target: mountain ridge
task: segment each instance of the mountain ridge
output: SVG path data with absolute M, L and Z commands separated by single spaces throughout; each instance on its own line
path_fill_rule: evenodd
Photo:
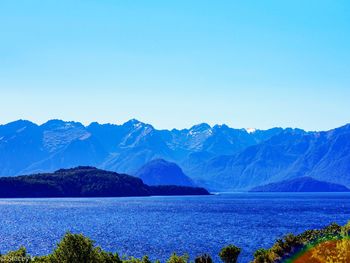
M 266 130 L 233 129 L 225 125 L 211 125 L 204 123 L 193 126 L 187 129 L 158 130 L 151 125 L 133 119 L 121 124 L 101 124 L 94 122 L 86 126 L 78 122 L 68 122 L 55 119 L 39 125 L 23 119 L 0 126 L 0 175 L 7 176 L 44 172 L 52 172 L 59 169 L 82 165 L 96 167 L 121 173 L 134 174 L 145 164 L 155 159 L 163 159 L 177 164 L 197 185 L 201 185 L 213 190 L 226 191 L 235 191 L 248 190 L 252 187 L 295 177 L 310 176 L 322 181 L 329 181 L 350 187 L 350 124 L 324 132 L 310 132 L 299 129 L 285 128 L 273 128 Z

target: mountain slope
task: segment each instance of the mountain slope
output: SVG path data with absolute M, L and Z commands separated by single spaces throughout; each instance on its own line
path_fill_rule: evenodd
M 249 147 L 234 155 L 216 157 L 205 163 L 192 172 L 192 176 L 199 179 L 204 179 L 204 173 L 207 185 L 223 190 L 247 190 L 256 186 L 297 177 L 309 176 L 319 180 L 350 186 L 350 125 L 348 125 L 326 132 L 321 132 L 307 133 L 303 131 L 287 129 L 268 140 L 256 145 Z
M 5 125 L 0 125 L 0 175 L 15 175 L 30 165 L 47 157 L 47 153 L 43 146 L 43 133 L 40 127 L 37 125 L 28 121 L 19 120 Z
M 249 191 L 253 192 L 346 192 L 350 191 L 350 189 L 342 185 L 331 183 L 316 180 L 310 177 L 302 177 L 269 184 L 261 186 L 255 187 Z
M 273 129 L 266 131 L 258 131 L 250 133 L 242 129 L 232 129 L 225 125 L 217 125 L 212 127 L 207 124 L 196 125 L 189 129 L 177 130 L 157 130 L 151 125 L 133 119 L 121 125 L 92 123 L 86 127 L 78 122 L 67 122 L 59 120 L 51 120 L 41 125 L 37 125 L 31 122 L 21 120 L 4 125 L 0 125 L 0 175 L 8 176 L 26 173 L 49 172 L 62 168 L 66 168 L 78 165 L 90 165 L 105 169 L 121 172 L 134 174 L 142 166 L 154 159 L 161 158 L 180 164 L 186 171 L 191 171 L 195 166 L 207 161 L 211 158 L 223 154 L 234 154 L 249 146 L 257 144 L 279 133 L 281 129 Z M 196 153 L 203 153 L 200 159 L 191 157 L 199 155 Z
M 156 159 L 149 162 L 139 169 L 139 170 L 135 175 L 143 180 L 146 184 L 151 185 L 171 185 L 188 186 L 192 186 L 194 185 L 191 179 L 183 173 L 182 169 L 176 164 L 171 162 L 168 162 L 163 159 Z

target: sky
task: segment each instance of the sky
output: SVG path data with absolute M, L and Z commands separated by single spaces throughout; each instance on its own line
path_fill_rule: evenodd
M 211 124 L 225 124 L 237 128 L 299 127 L 308 130 L 326 130 L 344 125 L 350 121 L 350 2 L 346 0 L 314 0 L 269 1 L 251 0 L 241 1 L 171 0 L 167 1 L 61 0 L 1 0 L 0 5 L 0 124 L 20 119 L 27 119 L 40 124 L 54 118 L 84 122 L 122 123 L 133 117 L 161 129 L 184 128 L 203 122 Z

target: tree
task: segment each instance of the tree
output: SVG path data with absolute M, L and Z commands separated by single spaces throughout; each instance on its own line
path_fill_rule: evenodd
M 210 255 L 206 254 L 202 255 L 201 255 L 197 257 L 196 256 L 195 263 L 213 263 L 212 258 L 211 259 Z
M 241 251 L 241 249 L 233 245 L 228 245 L 230 246 L 225 247 L 220 251 L 219 255 L 221 259 L 224 263 L 236 263 L 239 255 Z
M 94 242 L 88 238 L 83 236 L 82 234 L 73 234 L 68 232 L 58 244 L 56 248 L 51 256 L 50 261 L 54 263 L 90 263 L 101 262 L 99 257 L 101 249 L 94 247 Z
M 188 263 L 189 258 L 187 254 L 183 255 L 184 256 L 179 256 L 175 253 L 168 259 L 167 263 Z
M 262 249 L 258 249 L 254 254 L 254 263 L 270 263 L 275 262 L 275 254 L 270 250 Z
M 31 259 L 29 255 L 27 255 L 26 248 L 24 247 L 20 247 L 19 249 L 15 251 L 11 251 L 4 255 L 0 255 L 0 262 L 3 263 L 24 263 L 31 262 Z
M 98 255 L 98 262 L 105 263 L 122 263 L 122 261 L 117 253 L 106 252 L 102 250 L 101 250 L 99 254 Z
M 131 257 L 128 259 L 121 261 L 124 263 L 152 263 L 147 255 L 145 256 L 141 259 L 133 257 Z

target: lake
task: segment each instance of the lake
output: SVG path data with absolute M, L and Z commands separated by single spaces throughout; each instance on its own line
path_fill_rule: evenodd
M 240 262 L 249 262 L 255 250 L 262 247 L 267 248 L 272 245 L 277 238 L 289 233 L 299 233 L 307 229 L 324 227 L 333 221 L 344 225 L 350 218 L 350 194 L 342 193 L 236 193 L 207 196 L 154 197 L 107 198 L 71 198 L 49 199 L 0 199 L 0 252 L 4 253 L 11 249 L 16 249 L 23 244 L 31 255 L 40 255 L 50 253 L 67 230 L 76 233 L 82 233 L 92 239 L 105 250 L 138 257 L 147 254 L 153 259 L 159 259 L 163 261 L 170 256 L 172 252 L 183 253 L 188 252 L 192 259 L 197 255 L 203 253 L 210 253 L 217 262 L 217 254 L 222 247 L 232 243 L 242 248 Z

